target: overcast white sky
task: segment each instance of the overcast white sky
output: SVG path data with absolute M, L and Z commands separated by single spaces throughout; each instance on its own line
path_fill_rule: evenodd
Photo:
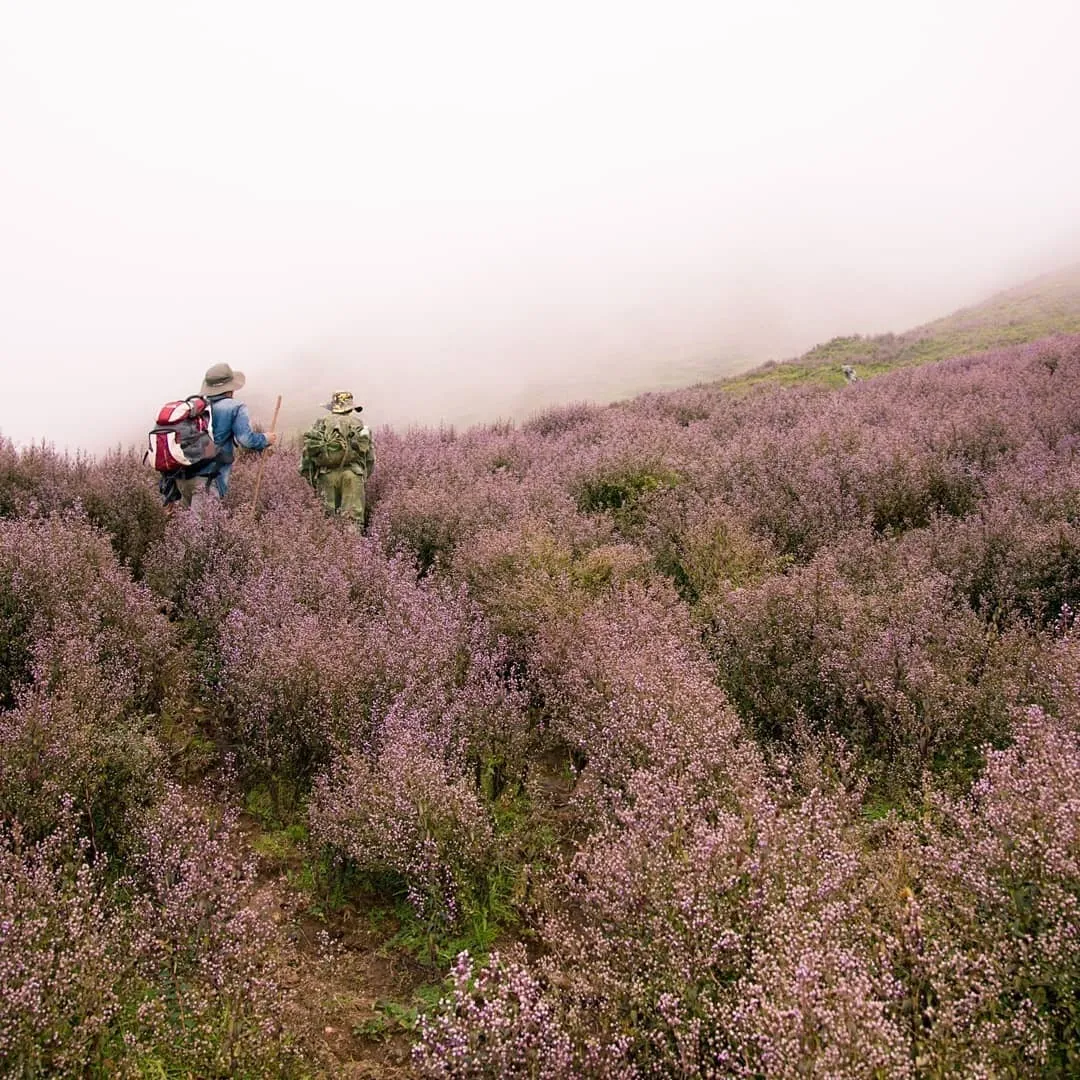
M 117 440 L 136 440 L 162 400 L 196 391 L 204 368 L 224 360 L 245 371 L 256 414 L 283 390 L 292 419 L 306 418 L 333 388 L 352 388 L 375 423 L 458 421 L 516 414 L 549 400 L 615 393 L 705 370 L 792 354 L 835 333 L 906 328 L 1080 254 L 1080 4 L 1072 0 L 945 0 L 710 3 L 323 3 L 0 0 L 0 431 L 11 437 L 99 447 L 104 405 Z

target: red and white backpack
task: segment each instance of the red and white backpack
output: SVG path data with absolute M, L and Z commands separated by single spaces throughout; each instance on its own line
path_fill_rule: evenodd
M 201 463 L 216 456 L 217 452 L 213 437 L 212 414 L 209 401 L 199 396 L 166 403 L 159 411 L 155 427 L 150 431 L 147 457 L 153 459 L 154 468 L 160 472 L 171 472 Z

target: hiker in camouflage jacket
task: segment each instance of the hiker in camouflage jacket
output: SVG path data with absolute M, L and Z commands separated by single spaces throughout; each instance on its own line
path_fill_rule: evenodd
M 357 415 L 363 408 L 354 404 L 352 394 L 346 390 L 333 393 L 331 402 L 323 406 L 331 415 L 319 418 L 303 436 L 300 471 L 317 492 L 327 512 L 348 517 L 359 528 L 363 528 L 365 512 L 365 484 L 376 462 L 370 430 Z

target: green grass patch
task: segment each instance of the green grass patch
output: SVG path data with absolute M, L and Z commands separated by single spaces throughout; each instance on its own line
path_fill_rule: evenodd
M 252 845 L 258 853 L 272 862 L 280 864 L 289 864 L 301 861 L 308 836 L 307 827 L 302 823 L 295 823 L 284 828 L 267 831 L 254 837 Z
M 353 1033 L 356 1037 L 380 1043 L 401 1034 L 411 1034 L 415 1032 L 421 1015 L 434 1009 L 447 992 L 449 982 L 444 982 L 424 984 L 414 989 L 409 999 L 405 1001 L 381 998 L 376 1000 L 373 1007 L 375 1015 L 354 1026 Z
M 355 892 L 360 888 L 361 878 L 352 872 L 348 866 L 341 866 L 326 857 L 308 857 L 297 864 L 286 867 L 286 878 L 292 887 L 306 894 L 308 898 L 307 913 L 313 917 L 325 922 L 337 916 L 352 903 Z
M 619 511 L 632 505 L 644 495 L 662 489 L 676 486 L 680 479 L 676 474 L 660 465 L 627 466 L 607 468 L 594 476 L 583 478 L 577 483 L 576 500 L 580 511 L 587 514 L 605 511 Z
M 871 359 L 878 354 L 882 342 L 892 340 L 892 334 L 881 338 L 867 338 L 860 335 L 845 337 L 837 337 L 808 351 L 802 358 L 804 364 L 814 366 L 825 364 L 853 364 L 862 360 Z
M 472 956 L 485 960 L 498 939 L 506 936 L 517 921 L 517 915 L 510 902 L 514 889 L 515 875 L 507 873 L 500 875 L 485 903 L 476 906 L 466 914 L 458 928 L 451 930 L 418 919 L 408 905 L 402 902 L 396 910 L 401 929 L 387 942 L 387 947 L 404 952 L 422 964 L 440 969 L 447 968 L 462 951 L 468 951 Z

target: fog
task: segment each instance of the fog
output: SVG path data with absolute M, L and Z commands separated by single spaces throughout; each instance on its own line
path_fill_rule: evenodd
M 195 392 L 208 365 L 225 360 L 246 373 L 253 414 L 266 421 L 275 393 L 285 395 L 287 424 L 303 423 L 336 388 L 351 388 L 376 426 L 517 418 L 553 401 L 614 397 L 726 373 L 797 352 L 838 333 L 904 330 L 1080 255 L 1080 84 L 1080 7 L 1074 0 L 763 3 L 331 4 L 0 1 L 0 432 L 21 442 L 44 438 L 67 447 L 138 441 L 161 401 Z

